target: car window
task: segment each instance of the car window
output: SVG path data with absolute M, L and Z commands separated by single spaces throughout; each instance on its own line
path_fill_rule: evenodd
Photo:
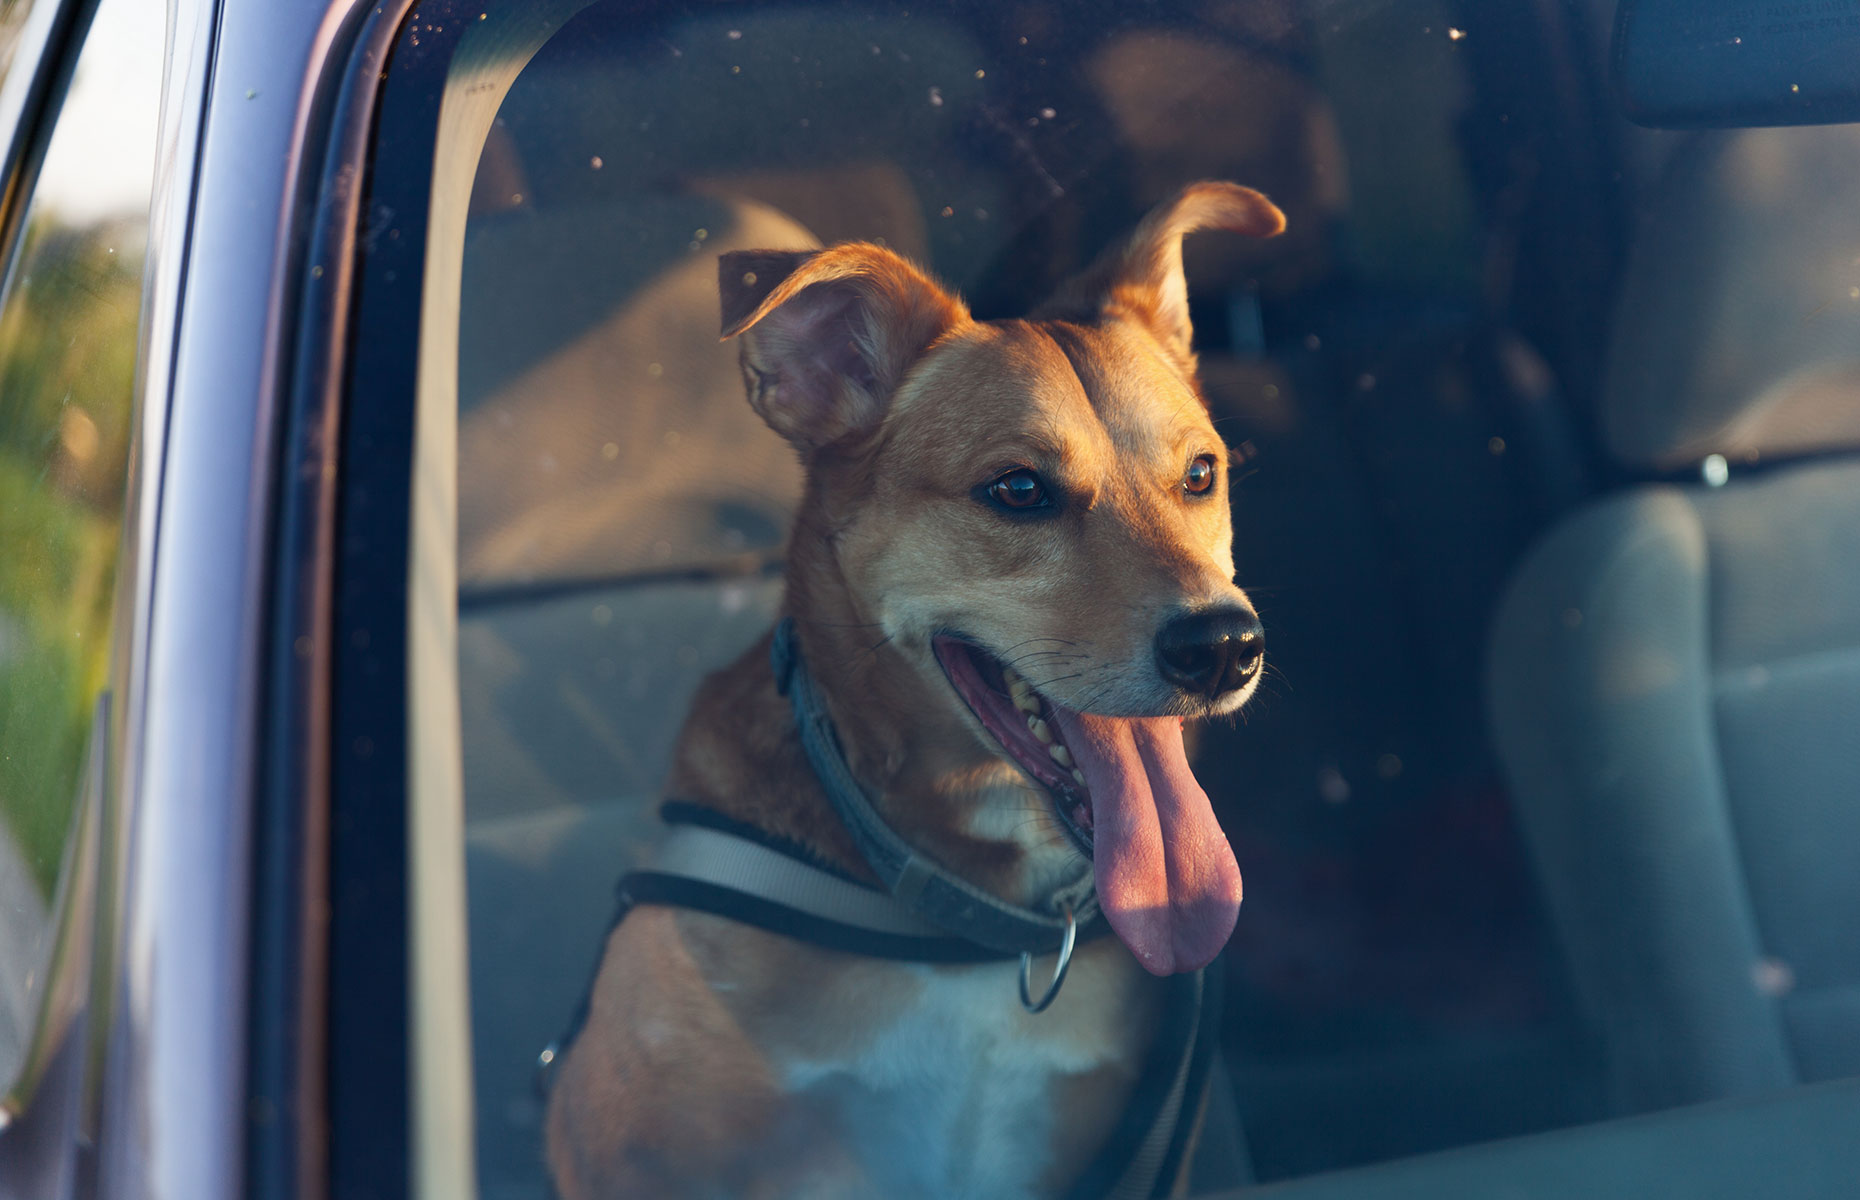
M 134 425 L 137 353 L 155 136 L 163 14 L 147 6 L 105 0 L 79 53 L 69 90 L 53 121 L 0 300 L 0 613 L 0 1081 L 11 1083 L 30 1042 L 47 985 L 48 958 L 64 872 L 71 867 L 78 799 L 87 786 L 86 763 L 111 656 L 112 605 Z
M 0 6 L 0 79 L 4 79 L 6 73 L 11 67 L 25 19 L 31 7 L 30 0 L 5 0 Z
M 1853 126 L 1652 133 L 1627 126 L 1605 75 L 1608 5 L 1483 14 L 1422 2 L 1110 5 L 424 5 L 403 33 L 376 162 L 416 163 L 419 179 L 378 202 L 362 241 L 376 296 L 420 289 L 407 388 L 386 398 L 413 417 L 404 628 L 415 1157 L 430 1193 L 526 1194 L 573 1174 L 573 1135 L 551 1124 L 551 1089 L 587 1014 L 593 973 L 643 904 L 615 884 L 665 864 L 669 828 L 782 844 L 779 784 L 704 770 L 784 728 L 791 699 L 760 682 L 839 534 L 807 523 L 822 513 L 822 450 L 757 414 L 771 370 L 755 339 L 718 340 L 767 318 L 751 260 L 867 242 L 926 268 L 980 320 L 1025 316 L 1197 180 L 1259 188 L 1284 213 L 1269 239 L 1212 233 L 1182 249 L 1198 391 L 1224 444 L 1235 578 L 1257 611 L 1267 647 L 1262 679 L 1233 719 L 1203 722 L 1183 750 L 1247 882 L 1232 939 L 1211 970 L 1223 988 L 1197 1190 L 1295 1177 L 1859 1075 L 1860 979 L 1842 924 L 1860 896 L 1827 849 L 1854 829 L 1854 468 L 1860 253 Z M 925 672 L 896 613 L 983 557 L 939 561 L 843 613 L 847 670 L 866 690 L 837 694 L 839 728 L 885 712 L 896 680 Z M 805 1095 L 849 1123 L 917 1086 L 790 1061 L 783 1096 Z M 693 941 L 611 978 L 726 980 Z M 1133 557 L 1099 562 L 1089 580 L 1039 591 L 1055 610 L 1136 573 Z M 624 1082 L 630 1062 L 608 1044 L 615 1107 L 641 1100 Z M 833 494 L 841 512 L 885 492 L 885 477 Z

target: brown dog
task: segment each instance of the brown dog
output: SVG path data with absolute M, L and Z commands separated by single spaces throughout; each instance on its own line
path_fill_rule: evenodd
M 705 912 L 638 906 L 610 934 L 581 1032 L 560 1067 L 547 1121 L 548 1163 L 564 1196 L 1040 1196 L 1065 1192 L 1116 1122 L 1154 1035 L 1161 975 L 1200 968 L 1226 943 L 1242 896 L 1239 869 L 1183 751 L 1182 721 L 1236 711 L 1259 678 L 1262 633 L 1233 576 L 1226 454 L 1198 391 L 1180 250 L 1183 235 L 1206 227 L 1270 237 L 1284 218 L 1262 195 L 1229 183 L 1190 186 L 1028 320 L 982 322 L 911 264 L 875 244 L 725 256 L 721 268 L 724 336 L 741 336 L 750 404 L 803 455 L 808 482 L 789 548 L 786 609 L 851 771 L 889 825 L 926 857 L 1008 903 L 1036 908 L 1091 854 L 1098 904 L 1117 936 L 1080 943 L 1062 997 L 1040 1016 L 1015 1004 L 1013 964 L 924 965 L 839 954 Z M 871 880 L 859 847 L 824 795 L 775 680 L 767 640 L 704 683 L 680 739 L 667 790 Z

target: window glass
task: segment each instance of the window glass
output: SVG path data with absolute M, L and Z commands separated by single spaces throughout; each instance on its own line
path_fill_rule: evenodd
M 21 31 L 31 7 L 31 0 L 0 0 L 0 80 L 4 78 L 11 66 Z
M 1860 1073 L 1860 963 L 1838 920 L 1860 897 L 1829 847 L 1851 844 L 1860 646 L 1860 483 L 1854 482 L 1860 334 L 1860 146 L 1851 127 L 1656 135 L 1626 126 L 1606 85 L 1605 16 L 1578 6 L 1470 16 L 1445 2 L 906 5 L 862 3 L 492 5 L 461 34 L 435 11 L 418 35 L 460 40 L 439 119 L 422 325 L 410 636 L 414 835 L 417 941 L 464 951 L 415 1001 L 461 1023 L 446 1068 L 469 1061 L 476 1175 L 485 1195 L 534 1194 L 550 1155 L 535 1052 L 569 1030 L 612 928 L 614 879 L 659 860 L 661 808 L 749 743 L 772 773 L 796 769 L 785 705 L 759 682 L 765 636 L 836 551 L 809 490 L 810 463 L 750 408 L 739 341 L 718 342 L 720 255 L 870 241 L 925 265 L 982 320 L 1024 316 L 1183 185 L 1224 178 L 1265 191 L 1288 222 L 1278 238 L 1200 235 L 1184 251 L 1200 391 L 1229 450 L 1234 566 L 1265 627 L 1268 669 L 1240 718 L 1201 724 L 1186 751 L 1248 882 L 1236 929 L 1218 962 L 1220 1049 L 1197 1188 L 1283 1179 Z M 888 1061 L 790 1066 L 776 1092 L 842 1122 L 937 1101 L 929 1067 L 897 1084 Z M 882 672 L 918 679 L 885 620 L 924 577 L 844 618 L 872 631 L 834 695 L 842 722 L 896 703 Z M 677 981 L 725 1039 L 751 1024 L 697 939 L 629 977 Z M 741 822 L 792 794 L 744 774 L 720 811 Z M 1129 562 L 1113 559 L 1038 602 L 1083 605 Z M 797 1019 L 819 960 L 791 951 Z M 924 1058 L 980 1053 L 954 1033 Z M 610 1080 L 640 1061 L 607 1047 Z M 1011 963 L 995 1003 L 1016 1012 Z M 629 1046 L 666 1034 L 645 1015 Z M 959 580 L 977 558 L 928 569 Z
M 11 1082 L 36 1016 L 60 871 L 83 778 L 87 741 L 108 668 L 113 593 L 133 427 L 138 336 L 156 130 L 164 15 L 158 6 L 105 0 L 79 55 L 73 82 L 54 123 L 0 305 L 0 1081 Z

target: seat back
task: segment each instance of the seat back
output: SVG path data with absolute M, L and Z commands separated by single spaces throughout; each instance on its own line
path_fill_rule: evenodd
M 1701 469 L 1700 483 L 1635 486 L 1572 516 L 1535 548 L 1513 580 L 1494 627 L 1489 664 L 1490 718 L 1524 832 L 1585 1007 L 1604 1037 L 1619 1106 L 1631 1111 L 1860 1073 L 1860 874 L 1851 855 L 1860 833 L 1860 445 L 1860 247 L 1860 132 L 1828 128 L 1697 135 L 1680 151 L 1651 201 L 1623 289 L 1600 422 L 1612 454 L 1638 470 Z
M 867 41 L 893 45 L 889 32 L 794 13 L 698 14 L 672 36 L 690 44 L 689 59 L 629 17 L 595 12 L 533 59 L 506 98 L 480 159 L 463 259 L 459 369 L 459 664 L 479 1182 L 484 1196 L 542 1195 L 540 1101 L 532 1082 L 537 1054 L 573 1014 L 601 949 L 616 879 L 651 853 L 670 753 L 698 685 L 770 628 L 780 604 L 783 547 L 802 489 L 800 462 L 746 403 L 737 343 L 719 341 L 718 256 L 731 250 L 811 248 L 838 238 L 872 238 L 927 260 L 926 198 L 892 153 L 901 145 L 948 142 L 938 109 L 914 105 L 915 127 L 831 102 L 787 76 L 761 77 L 762 102 L 719 108 L 714 86 L 741 48 L 806 55 L 815 76 L 861 94 L 902 85 L 899 62 L 872 58 Z M 980 88 L 968 82 L 973 48 L 919 18 L 903 67 L 944 83 L 951 109 Z M 874 134 L 852 140 L 843 124 L 800 136 L 824 113 Z
M 560 1032 L 581 996 L 611 912 L 614 880 L 644 858 L 656 836 L 659 790 L 683 715 L 704 675 L 736 656 L 771 624 L 780 599 L 779 558 L 801 483 L 793 453 L 748 410 L 733 347 L 717 340 L 716 251 L 816 244 L 802 226 L 763 205 L 693 196 L 645 195 L 607 202 L 474 218 L 466 250 L 461 332 L 459 665 L 479 1163 L 485 1194 L 537 1194 L 541 1105 L 533 1084 L 536 1054 Z M 686 249 L 695 229 L 705 229 L 709 253 Z

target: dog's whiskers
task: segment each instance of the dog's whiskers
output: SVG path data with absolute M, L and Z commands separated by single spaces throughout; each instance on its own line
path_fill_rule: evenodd
M 1023 663 L 1034 661 L 1044 666 L 1090 658 L 1086 654 L 1074 652 L 1056 651 L 1036 651 L 1024 654 L 1010 660 L 1004 660 L 1005 665 L 1019 669 Z
M 1077 646 L 1076 642 L 1066 639 L 1054 637 L 1034 637 L 1022 641 L 1004 649 L 1003 653 L 1011 653 L 1023 646 L 1029 645 L 1040 642 L 1052 642 L 1067 646 Z
M 888 634 L 861 652 L 850 661 L 855 664 L 864 658 L 874 656 L 876 652 L 893 640 L 894 635 Z
M 1086 672 L 1076 672 L 1069 674 L 1051 677 L 1034 684 L 1036 690 L 1043 690 L 1050 685 L 1082 677 Z

